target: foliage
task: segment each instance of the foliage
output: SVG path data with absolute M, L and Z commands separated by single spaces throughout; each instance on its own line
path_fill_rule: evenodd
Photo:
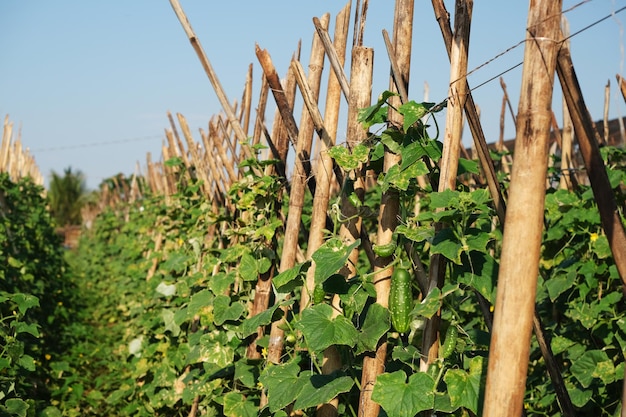
M 404 116 L 403 126 L 387 126 L 388 92 L 375 105 L 360 112 L 366 128 L 383 127 L 364 142 L 350 149 L 340 144 L 328 152 L 345 172 L 365 170 L 375 174 L 378 183 L 366 191 L 364 201 L 337 198 L 329 211 L 330 220 L 325 243 L 307 260 L 274 275 L 269 307 L 253 317 L 250 312 L 257 295 L 257 280 L 273 272 L 281 250 L 285 183 L 279 178 L 262 172 L 275 161 L 246 160 L 240 167 L 241 175 L 227 193 L 225 206 L 217 212 L 202 193 L 199 181 L 181 179 L 178 192 L 167 205 L 158 196 L 102 213 L 70 259 L 73 279 L 85 305 L 72 313 L 75 322 L 67 330 L 74 343 L 63 355 L 50 362 L 53 407 L 65 416 L 91 415 L 178 416 L 197 408 L 199 414 L 228 416 L 314 414 L 317 406 L 338 397 L 337 415 L 358 415 L 360 389 L 372 389 L 372 396 L 386 415 L 402 417 L 432 410 L 438 415 L 481 415 L 490 337 L 488 324 L 495 300 L 502 231 L 475 162 L 461 159 L 457 189 L 436 193 L 442 144 L 431 136 L 433 115 L 441 106 L 410 101 L 398 109 Z M 545 207 L 545 230 L 536 309 L 548 334 L 572 401 L 582 415 L 612 416 L 619 411 L 626 339 L 621 284 L 590 188 L 582 186 L 573 191 L 548 189 Z M 411 287 L 402 289 L 410 328 L 402 335 L 392 329 L 390 311 L 376 303 L 373 267 L 363 255 L 355 266 L 358 275 L 347 280 L 341 273 L 353 249 L 365 246 L 363 239 L 347 246 L 335 232 L 343 219 L 340 204 L 353 204 L 368 231 L 376 230 L 381 191 L 398 192 L 401 213 L 392 246 L 373 247 L 378 256 L 392 257 L 394 265 L 411 272 Z M 537 344 L 532 342 L 525 406 L 529 415 L 562 415 Z M 439 358 L 425 371 L 420 370 L 422 327 L 440 310 L 442 345 Z M 384 371 L 373 386 L 359 387 L 364 359 L 383 341 L 389 345 Z M 445 284 L 427 293 L 422 282 L 433 254 L 446 258 Z M 270 326 L 277 322 L 285 332 L 285 346 L 280 364 L 267 361 Z M 301 288 L 311 262 L 316 262 L 314 304 L 299 313 Z M 328 348 L 338 352 L 344 366 L 330 374 L 323 373 L 323 355 Z M 609 167 L 622 168 L 623 150 L 603 150 Z M 384 152 L 399 154 L 402 162 L 385 173 L 381 170 Z M 617 194 L 623 184 L 623 175 L 610 173 Z M 305 249 L 308 219 L 305 215 L 299 244 Z M 348 184 L 342 190 L 348 198 L 354 191 Z M 499 176 L 505 188 L 509 179 Z M 249 355 L 250 345 L 258 355 Z
M 0 336 L 2 340 L 0 347 L 0 414 L 21 416 L 32 415 L 44 408 L 49 400 L 48 383 L 51 371 L 49 364 L 65 347 L 65 342 L 60 336 L 61 330 L 71 320 L 69 311 L 73 298 L 73 289 L 64 277 L 65 265 L 59 238 L 55 233 L 52 221 L 47 211 L 42 188 L 33 184 L 28 178 L 13 183 L 7 174 L 0 172 Z

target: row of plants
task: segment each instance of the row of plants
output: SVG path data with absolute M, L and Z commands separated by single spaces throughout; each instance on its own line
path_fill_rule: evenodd
M 43 188 L 35 184 L 27 177 L 14 182 L 7 173 L 0 173 L 0 339 L 0 415 L 33 416 L 47 413 L 52 393 L 49 385 L 53 371 L 50 365 L 52 360 L 65 351 L 67 344 L 63 334 L 73 321 L 72 312 L 75 308 L 74 287 L 66 277 L 66 266 L 60 238 L 55 233 L 54 224 L 48 211 Z
M 282 251 L 284 217 L 289 203 L 286 180 L 270 173 L 275 160 L 246 159 L 239 167 L 242 176 L 229 190 L 224 207 L 216 213 L 192 176 L 181 175 L 185 167 L 177 157 L 167 163 L 180 171 L 179 192 L 166 203 L 159 195 L 103 212 L 83 237 L 77 250 L 69 255 L 70 279 L 80 297 L 62 336 L 72 344 L 48 359 L 50 400 L 49 415 L 193 416 L 322 415 L 331 401 L 335 415 L 358 415 L 361 392 L 368 389 L 384 415 L 403 417 L 430 410 L 440 415 L 480 415 L 502 234 L 487 190 L 482 186 L 476 161 L 460 160 L 458 189 L 436 193 L 442 144 L 422 120 L 440 109 L 432 104 L 411 102 L 397 109 L 404 117 L 404 126 L 387 126 L 388 94 L 382 94 L 380 101 L 360 114 L 366 128 L 380 129 L 367 140 L 351 149 L 338 145 L 329 152 L 348 178 L 372 172 L 378 181 L 361 196 L 347 180 L 329 208 L 325 243 L 310 257 L 285 270 L 276 271 Z M 589 186 L 580 185 L 574 190 L 549 189 L 546 197 L 545 230 L 536 307 L 572 401 L 581 415 L 619 415 L 626 335 L 621 285 Z M 376 304 L 375 271 L 365 251 L 376 230 L 382 192 L 396 191 L 400 202 L 399 221 L 392 244 L 372 246 L 374 257 L 390 258 L 393 269 L 390 308 Z M 561 412 L 538 345 L 532 342 L 525 406 L 529 415 L 559 416 Z M 433 318 L 440 319 L 441 347 L 437 358 L 425 369 L 421 366 L 424 323 Z M 387 343 L 384 371 L 373 386 L 361 386 L 363 363 L 381 343 Z M 602 149 L 616 194 L 623 184 L 623 149 Z M 429 291 L 425 285 L 433 254 L 445 257 L 445 283 Z M 339 225 L 359 217 L 366 231 L 364 238 L 348 244 L 339 237 Z M 267 357 L 276 341 L 269 338 L 272 325 L 279 325 L 284 334 L 279 362 Z M 251 313 L 262 294 L 258 282 L 272 277 L 268 306 L 256 314 Z M 306 253 L 311 204 L 305 203 L 299 245 Z M 332 373 L 325 372 L 324 356 L 329 349 L 337 352 L 342 364 Z M 308 270 L 314 262 L 314 287 L 308 304 L 301 303 Z M 381 169 L 384 152 L 401 155 L 401 163 L 386 172 Z M 357 274 L 347 277 L 344 268 L 355 248 L 363 249 L 353 266 Z M 344 216 L 347 203 L 355 214 L 351 219 Z M 501 176 L 502 187 L 506 189 L 507 177 Z M 502 155 L 493 153 L 496 164 Z

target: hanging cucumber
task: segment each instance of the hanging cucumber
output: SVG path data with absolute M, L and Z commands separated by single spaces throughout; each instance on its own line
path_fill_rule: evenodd
M 411 322 L 410 315 L 413 304 L 413 299 L 411 287 L 411 275 L 407 270 L 400 267 L 396 267 L 391 277 L 391 285 L 389 299 L 389 309 L 391 314 L 392 326 L 399 333 L 403 334 L 409 331 Z
M 446 335 L 441 348 L 441 355 L 444 359 L 449 357 L 454 351 L 456 347 L 458 335 L 458 329 L 455 323 L 451 323 L 446 332 Z

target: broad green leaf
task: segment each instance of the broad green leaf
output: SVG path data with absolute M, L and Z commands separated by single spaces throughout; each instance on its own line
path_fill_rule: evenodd
M 360 245 L 360 239 L 358 239 L 349 246 L 344 245 L 339 238 L 332 238 L 318 248 L 318 249 L 312 256 L 312 258 L 316 264 L 314 278 L 315 284 L 321 284 L 331 276 L 344 267 L 352 250 Z
M 398 371 L 390 373 L 383 373 L 378 376 L 372 392 L 372 400 L 378 403 L 384 409 L 388 416 L 399 417 L 413 417 L 422 411 L 432 409 L 434 405 L 434 380 L 428 374 L 419 372 L 410 376 L 407 383 L 406 375 L 404 371 Z
M 183 165 L 183 160 L 179 157 L 173 157 L 171 158 L 170 158 L 164 162 L 164 165 L 168 167 L 174 167 Z
M 573 269 L 565 271 L 560 271 L 549 278 L 545 282 L 545 286 L 548 292 L 551 301 L 555 301 L 558 297 L 560 295 L 567 290 L 572 289 L 577 277 L 577 272 Z
M 36 367 L 36 366 L 34 358 L 29 355 L 22 355 L 18 360 L 18 364 L 25 369 L 29 371 L 35 371 Z
M 220 327 L 224 322 L 229 321 L 233 321 L 239 319 L 246 309 L 246 307 L 240 302 L 236 301 L 230 304 L 231 298 L 224 295 L 217 296 L 213 302 L 214 310 L 214 323 Z
M 303 274 L 307 270 L 310 265 L 310 261 L 305 262 L 297 264 L 295 266 L 280 273 L 275 277 L 274 277 L 272 281 L 278 292 L 289 292 L 302 283 L 302 280 L 297 278 L 302 278 Z
M 452 230 L 448 228 L 445 228 L 436 233 L 432 241 L 431 254 L 440 254 L 457 265 L 461 265 L 461 254 L 463 251 L 463 247 Z
M 161 316 L 164 322 L 165 326 L 165 331 L 170 331 L 173 337 L 177 337 L 180 333 L 180 328 L 178 324 L 176 324 L 175 317 L 175 313 L 170 309 L 162 309 Z
M 365 306 L 370 296 L 367 289 L 367 284 L 365 285 L 354 283 L 349 288 L 346 293 L 339 293 L 339 298 L 341 299 L 344 309 L 344 315 L 351 318 L 355 314 L 360 314 Z
M 197 314 L 202 310 L 212 305 L 212 302 L 214 298 L 213 294 L 208 290 L 202 290 L 192 295 L 189 303 L 187 308 L 189 317 L 192 317 Z
M 235 370 L 234 379 L 239 381 L 245 386 L 249 388 L 253 388 L 256 386 L 256 382 L 258 375 L 258 366 L 254 364 L 250 363 L 245 359 L 239 359 L 235 364 Z
M 434 103 L 418 103 L 412 100 L 400 106 L 399 111 L 404 117 L 403 130 L 407 131 L 409 127 L 422 118 L 427 114 L 429 109 L 434 106 Z
M 464 407 L 470 410 L 475 414 L 480 415 L 479 408 L 482 404 L 482 395 L 481 388 L 483 380 L 483 357 L 477 356 L 470 360 L 469 367 L 469 373 L 461 369 L 451 369 L 447 371 L 444 377 L 448 389 L 448 393 L 450 397 L 451 405 L 455 407 Z
M 225 417 L 256 417 L 258 414 L 258 405 L 251 401 L 246 399 L 241 393 L 232 391 L 225 395 L 223 399 L 224 403 L 224 413 Z
M 582 388 L 579 384 L 576 384 L 572 381 L 566 380 L 565 385 L 573 405 L 576 407 L 581 408 L 585 406 L 589 402 L 593 396 L 593 389 L 586 389 Z
M 478 161 L 470 160 L 463 158 L 459 158 L 458 165 L 458 171 L 457 175 L 461 175 L 465 173 L 470 173 L 478 175 L 480 172 L 479 168 Z
M 187 264 L 189 260 L 189 256 L 185 253 L 181 252 L 174 252 L 169 255 L 166 261 L 161 264 L 160 269 L 167 271 L 173 271 L 177 273 L 181 273 L 187 268 Z
M 300 378 L 298 375 L 300 368 L 299 363 L 292 361 L 287 363 L 279 365 L 269 365 L 260 375 L 259 380 L 267 390 L 268 404 L 271 412 L 275 412 L 285 407 L 293 402 L 303 388 L 308 382 L 308 378 Z
M 430 318 L 438 311 L 441 306 L 442 302 L 442 294 L 440 288 L 434 287 L 422 301 L 415 306 L 410 315 L 416 317 L 421 317 Z
M 556 335 L 551 338 L 551 346 L 553 354 L 557 355 L 565 351 L 575 344 L 575 342 L 563 336 Z
M 496 281 L 499 266 L 496 260 L 490 254 L 472 251 L 469 254 L 465 253 L 462 256 L 462 261 L 460 265 L 453 265 L 453 273 L 456 277 L 458 282 L 469 286 L 475 289 L 492 304 L 495 304 L 496 288 Z
M 340 373 L 328 375 L 311 375 L 297 397 L 294 406 L 295 409 L 305 409 L 329 402 L 331 400 L 341 393 L 348 392 L 354 384 L 354 379 L 347 376 L 342 376 Z
M 612 382 L 615 380 L 615 368 L 605 351 L 597 350 L 590 350 L 586 352 L 572 363 L 571 368 L 572 373 L 584 388 L 588 388 L 595 377 L 601 379 L 605 385 Z
M 402 170 L 403 170 L 417 162 L 421 160 L 421 158 L 425 156 L 426 152 L 423 146 L 420 142 L 413 142 L 408 145 L 402 149 L 401 156 L 402 156 L 401 165 Z
M 249 253 L 245 253 L 241 258 L 238 266 L 238 270 L 241 277 L 246 281 L 253 281 L 257 280 L 258 276 L 258 267 L 256 259 Z
M 433 208 L 451 208 L 449 207 L 457 208 L 460 202 L 459 198 L 460 192 L 458 191 L 448 189 L 442 192 L 434 192 L 430 194 L 430 207 Z
M 243 321 L 239 328 L 244 338 L 256 332 L 259 326 L 263 326 L 269 324 L 273 321 L 278 320 L 282 315 L 282 310 L 278 309 L 283 305 L 287 305 L 293 303 L 293 300 L 288 302 L 274 305 L 266 310 L 254 316 L 250 317 Z
M 24 322 L 20 322 L 14 321 L 15 322 L 11 322 L 11 327 L 14 328 L 16 335 L 22 333 L 28 333 L 36 337 L 39 337 L 39 333 L 38 326 L 37 324 L 33 323 L 28 324 Z
M 232 347 L 228 345 L 223 341 L 219 340 L 219 333 L 215 332 L 201 335 L 197 343 L 193 345 L 187 356 L 185 364 L 205 363 L 214 365 L 216 369 L 221 369 L 232 365 L 234 361 L 234 355 L 235 353 Z
M 377 344 L 381 337 L 389 331 L 390 327 L 390 314 L 388 309 L 383 307 L 377 303 L 373 303 L 368 309 L 358 339 L 355 354 L 358 355 L 367 351 L 375 351 Z
M 408 239 L 415 242 L 420 242 L 430 240 L 434 235 L 434 228 L 430 225 L 425 225 L 415 226 L 411 227 L 403 225 L 399 225 L 396 229 L 397 233 L 403 235 Z
M 362 164 L 367 163 L 369 156 L 369 148 L 361 144 L 359 144 L 353 147 L 352 152 L 345 146 L 334 146 L 328 150 L 329 155 L 336 161 L 339 166 L 348 171 L 356 169 Z
M 346 345 L 350 347 L 355 345 L 359 334 L 355 327 L 345 316 L 341 315 L 333 318 L 333 308 L 327 304 L 319 304 L 308 308 L 303 311 L 301 320 L 297 324 L 298 329 L 302 331 L 309 348 L 314 351 L 319 352 L 332 345 Z
M 18 293 L 11 295 L 12 301 L 16 303 L 18 307 L 19 312 L 23 315 L 32 307 L 36 307 L 40 306 L 38 298 L 34 296 L 29 294 Z
M 28 403 L 20 399 L 13 398 L 11 399 L 7 399 L 4 404 L 4 407 L 8 413 L 9 416 L 26 417 L 27 415 L 27 411 L 29 407 Z
M 382 187 L 383 192 L 387 191 L 392 186 L 400 190 L 405 191 L 408 189 L 410 182 L 420 176 L 427 174 L 429 171 L 424 161 L 419 160 L 405 168 L 402 168 L 398 165 L 392 166 L 385 175 Z
M 62 415 L 61 411 L 57 408 L 53 406 L 47 406 L 41 413 L 40 417 L 62 417 Z
M 604 259 L 608 258 L 612 256 L 612 252 L 606 235 L 599 235 L 596 240 L 592 242 L 592 248 L 594 252 L 598 257 L 600 259 Z
M 598 318 L 593 310 L 590 305 L 583 302 L 584 303 L 580 303 L 570 304 L 570 308 L 566 311 L 566 315 L 574 320 L 578 320 L 586 329 L 591 329 L 597 322 Z

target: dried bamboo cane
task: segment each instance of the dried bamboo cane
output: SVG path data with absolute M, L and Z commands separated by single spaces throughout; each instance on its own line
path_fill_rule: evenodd
M 390 91 L 397 91 L 396 84 L 403 84 L 406 92 L 408 91 L 413 28 L 414 2 L 409 0 L 397 0 L 395 4 L 394 16 L 393 47 L 397 64 L 398 72 L 390 81 Z M 374 417 L 379 414 L 380 406 L 371 399 L 372 389 L 378 375 L 384 371 L 387 352 L 387 341 L 384 336 L 379 342 L 374 355 L 369 354 L 364 357 L 359 411 L 359 415 L 365 417 Z M 391 244 L 398 221 L 399 207 L 399 196 L 396 190 L 390 189 L 382 195 L 378 220 L 377 245 Z M 376 256 L 374 270 L 375 274 L 373 279 L 376 290 L 376 302 L 384 307 L 389 306 L 390 277 L 393 272 L 393 268 L 388 268 L 392 258 Z M 400 162 L 400 156 L 387 151 L 384 155 L 383 168 L 385 172 Z M 402 116 L 393 110 L 389 115 L 389 121 L 392 126 L 402 126 Z M 398 96 L 390 97 L 390 106 L 396 108 L 402 104 Z
M 296 154 L 291 184 L 291 190 L 282 252 L 279 271 L 285 271 L 295 266 L 296 258 L 299 247 L 298 242 L 305 191 L 308 175 L 305 168 L 310 152 L 312 136 L 312 124 L 307 111 L 303 109 L 302 129 L 298 133 L 296 148 Z M 314 35 L 310 61 L 310 70 L 308 82 L 312 89 L 317 90 L 314 94 L 318 95 L 324 56 L 324 51 L 318 36 Z M 268 353 L 268 362 L 279 363 L 283 348 L 283 339 L 284 333 L 277 322 L 272 325 Z M 294 134 L 295 122 L 291 125 L 293 118 L 291 111 L 285 112 L 290 107 L 284 95 L 277 91 L 273 91 L 278 105 L 279 97 L 283 100 L 281 114 L 288 127 L 290 137 Z M 328 14 L 322 18 L 323 25 L 328 26 L 329 16 Z M 263 68 L 267 76 L 275 73 L 271 68 Z M 268 77 L 268 81 L 273 89 L 274 81 Z M 263 54 L 259 55 L 260 49 L 256 48 L 260 61 Z
M 170 3 L 202 65 L 214 89 L 223 109 L 227 116 L 229 124 L 232 128 L 238 141 L 244 143 L 247 139 L 245 132 L 239 123 L 227 97 L 216 74 L 213 69 L 211 64 L 199 40 L 195 34 L 178 0 L 170 0 Z M 251 156 L 249 149 L 245 150 L 247 158 Z
M 570 114 L 580 149 L 598 207 L 603 227 L 608 239 L 613 255 L 615 263 L 623 284 L 626 289 L 626 233 L 622 224 L 605 166 L 599 151 L 599 147 L 595 139 L 594 124 L 587 110 L 573 66 L 569 50 L 561 48 L 558 57 L 557 72 Z
M 465 110 L 468 123 L 474 140 L 483 171 L 487 181 L 488 187 L 494 203 L 500 222 L 504 224 L 504 219 L 506 210 L 506 206 L 489 152 L 477 109 L 472 97 L 471 93 L 468 93 Z M 433 7 L 449 56 L 451 51 L 453 34 L 450 25 L 449 15 L 442 0 L 432 0 Z M 467 91 L 471 91 L 468 85 Z
M 473 5 L 473 0 L 457 0 L 455 6 L 455 27 L 454 38 L 450 55 L 451 66 L 443 152 L 440 164 L 440 175 L 438 187 L 439 192 L 456 189 L 456 183 L 463 125 L 463 113 L 468 93 L 466 75 L 467 69 L 470 29 Z M 425 321 L 422 343 L 422 359 L 420 363 L 420 369 L 425 372 L 428 368 L 438 357 L 439 339 L 439 330 L 441 318 L 440 313 Z M 445 258 L 440 254 L 436 254 L 431 257 L 431 267 L 429 271 L 429 292 L 437 288 L 442 288 L 445 275 Z M 446 226 L 440 224 L 435 226 L 436 231 Z
M 545 176 L 547 165 L 547 147 L 550 131 L 550 110 L 557 53 L 557 46 L 560 39 L 561 0 L 539 0 L 530 4 L 520 100 L 517 118 L 517 132 L 515 154 L 509 197 L 509 205 L 504 233 L 492 335 L 491 339 L 483 415 L 487 417 L 504 415 L 511 416 L 521 416 L 528 365 L 531 333 L 533 326 L 536 288 L 544 214 Z

